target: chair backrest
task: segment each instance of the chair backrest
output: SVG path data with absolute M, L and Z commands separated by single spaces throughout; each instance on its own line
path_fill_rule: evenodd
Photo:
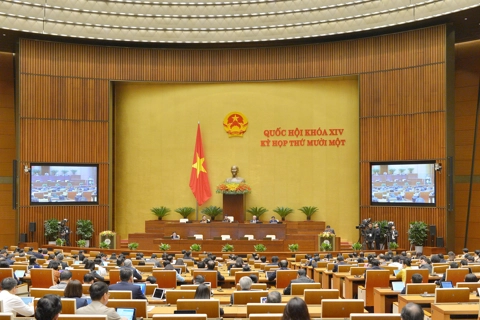
M 354 313 L 350 315 L 350 320 L 378 320 L 382 319 L 393 320 L 401 320 L 401 315 L 398 313 L 390 314 L 392 313 Z
M 176 275 L 176 271 L 174 270 L 153 270 L 152 274 L 156 279 L 160 287 L 165 288 L 176 288 L 177 284 Z
M 385 288 L 390 286 L 390 270 L 366 270 L 365 283 L 366 297 L 365 306 L 374 306 L 374 288 L 381 287 Z
M 202 275 L 205 279 L 206 282 L 210 282 L 212 288 L 217 288 L 218 284 L 217 273 L 217 271 L 213 270 L 197 269 L 193 269 L 191 272 L 192 274 L 192 278 L 194 278 L 198 275 Z M 158 278 L 157 281 L 158 283 Z
M 12 268 L 0 268 L 0 285 L 1 283 L 1 282 L 4 278 L 13 277 L 13 274 L 14 272 Z
M 235 305 L 244 305 L 248 303 L 260 303 L 261 301 L 261 297 L 267 297 L 268 293 L 268 291 L 234 291 L 233 294 L 233 301 Z
M 432 270 L 434 274 L 444 274 L 448 268 L 449 266 L 445 264 L 446 265 L 433 265 L 433 270 Z
M 281 313 L 267 313 L 263 314 L 250 314 L 249 316 L 249 320 L 281 320 L 283 316 L 283 314 Z
M 235 276 L 236 271 L 237 272 L 239 272 L 243 271 L 243 268 L 232 268 L 228 271 L 230 272 L 230 276 Z
M 268 271 L 279 269 L 278 265 L 265 265 L 263 270 Z
M 21 263 L 23 264 L 17 263 L 19 264 L 15 263 L 14 264 L 10 266 L 14 271 L 15 273 L 15 270 L 24 270 L 26 272 L 28 268 L 28 264 Z
M 391 271 L 391 275 L 394 275 L 394 270 L 395 270 L 399 269 L 395 266 L 382 266 L 383 269 Z
M 331 262 L 330 261 L 327 265 L 327 271 L 332 271 L 334 268 L 335 267 L 335 263 Z
M 155 289 L 159 287 L 158 286 L 157 284 L 146 284 L 146 291 L 145 295 L 152 295 Z
M 110 298 L 111 299 L 132 299 L 132 291 L 126 290 L 125 291 L 121 290 L 109 290 Z
M 248 303 L 247 306 L 247 317 L 249 317 L 251 313 L 252 314 L 256 314 L 275 313 L 281 313 L 283 314 L 286 303 Z
M 265 283 L 253 283 L 251 287 L 252 290 L 267 290 L 267 284 Z M 237 282 L 236 289 L 237 290 L 241 290 L 241 288 L 239 284 Z
M 109 299 L 106 307 L 115 308 L 119 307 L 124 308 L 136 308 L 136 316 L 139 317 L 147 318 L 147 300 L 141 299 Z
M 255 275 L 259 280 L 259 272 L 257 271 L 239 271 L 235 273 L 235 283 L 238 283 L 241 278 L 245 276 L 249 277 L 251 275 Z
M 61 300 L 62 302 L 62 311 L 60 311 L 64 314 L 75 314 L 76 312 L 76 299 L 64 298 L 62 296 Z M 34 308 L 36 308 L 38 302 L 41 298 L 42 297 L 38 298 L 36 297 L 34 300 Z
M 72 280 L 77 280 L 83 283 L 84 275 L 90 273 L 90 270 L 88 269 L 72 269 L 74 270 L 70 270 L 72 274 Z
M 435 303 L 441 303 L 462 302 L 469 302 L 470 298 L 470 289 L 466 287 L 462 287 L 464 288 L 436 288 L 435 293 Z
M 360 313 L 364 312 L 364 301 L 355 299 L 323 299 L 321 305 L 321 318 L 349 318 L 351 313 Z
M 177 302 L 177 310 L 196 310 L 196 313 L 207 314 L 207 318 L 220 318 L 220 301 L 216 299 L 179 299 Z
M 477 289 L 480 288 L 480 282 L 457 282 L 456 286 L 457 288 L 461 288 L 465 287 L 469 288 L 470 292 L 477 292 Z
M 428 283 L 429 275 L 429 270 L 427 269 L 407 269 L 405 270 L 406 278 L 405 284 L 413 282 L 411 280 L 413 274 L 421 274 L 422 276 L 422 283 Z
M 32 268 L 31 270 L 30 268 L 31 283 L 31 287 L 36 288 L 48 288 L 54 285 L 54 278 L 53 269 L 47 268 Z
M 338 299 L 340 298 L 340 294 L 338 289 L 305 289 L 304 292 L 304 301 L 305 301 L 307 305 L 316 304 L 321 304 L 322 299 Z
M 196 290 L 167 290 L 166 293 L 166 303 L 171 304 L 177 304 L 177 300 L 182 299 L 194 299 Z
M 0 320 L 13 320 L 14 318 L 13 313 L 9 312 L 0 312 Z
M 152 318 L 153 319 L 162 319 L 187 320 L 207 320 L 207 315 L 205 314 L 158 314 L 154 314 Z
M 120 278 L 120 269 L 116 268 L 114 268 L 109 270 L 109 274 L 110 284 L 116 284 L 116 283 L 121 281 Z
M 30 291 L 30 296 L 36 298 L 41 298 L 47 294 L 53 294 L 62 297 L 64 296 L 64 289 L 58 289 L 38 288 L 31 288 Z
M 291 283 L 291 294 L 294 295 L 303 295 L 305 289 L 321 289 L 321 284 L 319 283 Z
M 137 271 L 144 273 L 143 272 L 151 273 L 153 270 L 153 265 L 138 265 L 134 267 L 138 270 Z M 180 267 L 182 266 L 177 266 Z M 176 267 L 175 265 L 174 267 Z M 183 271 L 184 273 L 184 270 Z
M 67 320 L 74 320 L 85 319 L 85 315 L 81 314 L 60 314 L 58 318 L 60 319 Z M 105 315 L 88 315 L 88 319 L 101 320 L 107 320 L 109 316 Z
M 82 284 L 82 293 L 86 295 L 89 295 L 89 290 L 91 285 L 89 284 Z
M 292 280 L 296 279 L 298 274 L 297 270 L 277 270 L 276 273 L 276 287 L 277 289 L 281 289 L 285 288 L 290 284 L 291 280 Z
M 407 284 L 406 285 L 406 294 L 420 294 L 427 293 L 431 294 L 435 293 L 436 285 L 435 283 L 409 283 Z
M 480 272 L 480 265 L 476 264 L 478 265 L 469 264 L 468 267 L 470 269 L 472 273 L 476 273 Z
M 365 267 L 353 267 L 351 268 L 350 269 L 350 275 L 363 275 L 366 271 L 367 268 Z
M 349 272 L 352 267 L 352 265 L 339 265 L 338 268 L 338 272 Z
M 446 275 L 445 280 L 447 281 L 451 281 L 454 286 L 455 286 L 457 282 L 464 282 L 466 274 L 470 273 L 468 272 L 470 271 L 466 268 L 460 268 L 456 269 L 447 269 L 446 271 Z

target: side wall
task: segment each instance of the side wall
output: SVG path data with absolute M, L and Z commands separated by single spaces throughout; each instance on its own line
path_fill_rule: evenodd
M 446 164 L 446 65 L 447 29 L 445 25 L 384 36 L 323 44 L 268 48 L 192 50 L 171 50 L 105 47 L 26 40 L 21 40 L 19 53 L 20 67 L 20 137 L 19 144 L 21 166 L 34 161 L 63 162 L 100 162 L 100 205 L 92 207 L 29 207 L 29 177 L 22 174 L 20 182 L 20 232 L 26 232 L 29 221 L 37 221 L 36 241 L 43 243 L 43 221 L 48 217 L 66 218 L 73 222 L 80 217 L 94 220 L 96 232 L 108 228 L 111 203 L 109 191 L 109 171 L 112 165 L 109 155 L 109 126 L 113 122 L 109 115 L 109 81 L 114 80 L 129 81 L 206 82 L 288 80 L 359 74 L 360 84 L 360 219 L 370 217 L 375 220 L 395 220 L 400 232 L 400 245 L 407 248 L 406 232 L 410 221 L 420 220 L 437 225 L 438 236 L 446 235 L 446 175 L 437 176 L 437 208 L 370 207 L 369 161 L 433 159 Z M 347 214 L 346 218 L 358 216 L 356 212 Z

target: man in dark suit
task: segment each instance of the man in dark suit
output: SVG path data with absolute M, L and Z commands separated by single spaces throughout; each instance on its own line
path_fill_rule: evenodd
M 341 265 L 348 265 L 348 263 L 344 261 L 344 259 L 343 255 L 338 255 L 337 259 L 337 263 L 335 263 L 333 268 L 332 271 L 333 272 L 338 272 L 338 266 Z
M 109 286 L 109 290 L 114 291 L 131 291 L 132 293 L 132 299 L 146 299 L 145 295 L 142 292 L 140 286 L 133 284 L 134 280 L 133 279 L 133 273 L 130 269 L 122 268 L 124 269 L 120 269 L 120 278 L 121 282 Z
M 252 220 L 250 220 L 250 223 L 256 224 L 259 223 L 263 223 L 259 220 L 258 220 L 257 216 L 254 215 L 252 218 Z
M 207 270 L 215 270 L 215 261 L 213 260 L 209 260 L 207 263 Z M 225 276 L 221 275 L 220 271 L 217 270 L 217 281 L 222 282 L 226 279 L 223 277 Z
M 288 265 L 288 261 L 286 260 L 281 260 L 278 264 L 279 268 L 280 266 L 279 270 L 289 270 Z M 268 277 L 268 281 L 274 281 L 276 278 L 276 271 L 275 269 Z
M 305 269 L 299 269 L 297 272 L 297 279 L 291 280 L 290 284 L 284 289 L 283 293 L 286 295 L 290 295 L 291 293 L 291 284 L 294 283 L 313 283 L 314 281 L 306 276 L 306 272 Z

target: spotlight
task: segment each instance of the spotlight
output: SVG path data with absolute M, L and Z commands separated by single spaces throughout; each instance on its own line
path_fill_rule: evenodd
M 31 167 L 30 169 L 26 164 L 24 167 L 24 172 L 27 173 L 31 171 Z
M 442 169 L 442 164 L 440 163 L 435 163 L 434 168 L 434 170 L 440 172 Z

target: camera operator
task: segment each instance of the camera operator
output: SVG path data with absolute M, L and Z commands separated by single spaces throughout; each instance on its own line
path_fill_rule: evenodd
M 371 222 L 370 222 L 365 230 L 365 236 L 368 250 L 369 249 L 374 249 L 373 241 L 375 240 L 375 231 Z
M 70 234 L 70 228 L 65 224 L 69 221 L 67 219 L 63 219 L 60 223 L 60 238 L 65 240 L 65 243 L 68 247 L 70 244 L 69 236 Z

